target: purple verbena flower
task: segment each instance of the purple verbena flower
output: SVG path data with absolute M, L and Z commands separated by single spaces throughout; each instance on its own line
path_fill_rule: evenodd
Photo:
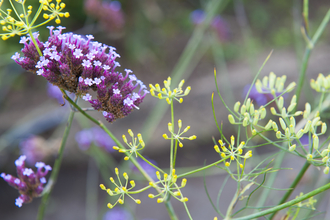
M 137 161 L 140 165 L 146 172 L 148 175 L 154 179 L 156 179 L 156 168 L 155 168 L 146 162 L 142 159 L 141 158 L 137 158 Z M 136 173 L 140 174 L 140 172 L 136 166 L 132 163 L 131 162 L 130 166 L 133 172 Z M 157 166 L 157 162 L 155 160 L 149 159 L 147 157 L 148 161 Z
M 46 165 L 42 162 L 37 162 L 35 166 L 37 167 L 37 172 L 35 172 L 30 168 L 26 168 L 25 165 L 26 155 L 21 155 L 15 162 L 18 177 L 15 177 L 9 174 L 1 173 L 0 176 L 11 186 L 15 188 L 19 191 L 20 195 L 16 200 L 15 203 L 18 207 L 21 207 L 23 203 L 27 203 L 32 202 L 33 198 L 38 197 L 42 194 L 44 187 L 43 185 L 47 182 L 45 177 L 52 168 L 48 165 Z
M 42 52 L 42 56 L 39 55 L 32 41 L 26 42 L 23 37 L 20 41 L 24 42 L 23 55 L 15 54 L 12 58 L 24 69 L 42 76 L 48 80 L 51 84 L 75 94 L 83 97 L 84 100 L 89 102 L 96 110 L 108 112 L 105 117 L 107 121 L 112 122 L 119 118 L 123 118 L 139 106 L 148 92 L 144 83 L 134 83 L 138 81 L 135 75 L 130 75 L 132 70 L 126 70 L 126 76 L 114 70 L 121 66 L 115 59 L 121 56 L 115 52 L 115 48 L 105 45 L 95 41 L 90 41 L 94 38 L 91 35 L 83 36 L 71 33 L 66 33 L 62 34 L 63 27 L 59 27 L 56 31 L 53 27 L 49 27 L 50 31 L 50 36 L 46 42 L 40 42 L 37 38 L 36 40 L 39 47 Z M 95 91 L 97 95 L 94 99 L 89 95 L 89 90 Z M 120 89 L 120 97 L 117 93 L 113 98 L 113 89 Z M 137 93 L 132 100 L 133 92 L 139 86 L 141 87 Z
M 107 152 L 111 152 L 115 150 L 113 150 L 113 146 L 115 146 L 115 143 L 109 135 L 102 129 L 98 127 L 93 127 L 93 128 L 81 130 L 80 132 L 76 133 L 76 137 L 75 137 L 79 147 L 83 150 L 87 150 L 90 146 L 93 143 L 98 146 L 105 149 Z
M 104 215 L 102 219 L 103 220 L 133 220 L 133 216 L 125 209 L 120 207 L 115 207 L 112 209 L 107 211 Z

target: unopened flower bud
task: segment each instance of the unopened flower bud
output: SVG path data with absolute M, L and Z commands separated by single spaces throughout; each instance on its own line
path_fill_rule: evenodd
M 233 116 L 234 115 L 229 114 L 228 117 L 228 119 L 231 124 L 235 124 L 235 120 Z
M 239 101 L 235 103 L 234 107 L 234 111 L 237 112 L 239 111 L 239 108 L 241 103 Z

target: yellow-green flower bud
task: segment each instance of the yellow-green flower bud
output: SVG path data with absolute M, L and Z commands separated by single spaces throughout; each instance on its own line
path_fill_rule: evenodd
M 295 145 L 291 145 L 289 148 L 290 153 L 291 152 L 295 150 L 296 146 L 296 144 L 293 144 Z
M 272 120 L 268 120 L 270 121 L 265 125 L 265 129 L 268 130 L 272 127 L 273 121 Z
M 246 114 L 246 106 L 243 104 L 241 107 L 240 113 L 243 115 L 245 112 Z
M 280 98 L 279 96 L 277 107 L 278 105 L 278 109 L 282 109 L 283 107 L 284 102 L 284 98 L 281 96 Z
M 262 107 L 259 109 L 260 119 L 264 119 L 266 117 L 266 113 L 267 113 L 265 108 L 263 107 Z
M 295 117 L 303 114 L 303 112 L 301 111 L 296 111 L 293 115 L 294 117 L 295 115 Z
M 135 182 L 136 181 L 132 180 L 131 179 L 130 184 L 134 189 L 135 185 Z
M 235 124 L 235 120 L 233 116 L 234 115 L 229 114 L 228 117 L 228 119 L 231 124 Z
M 287 88 L 286 87 L 287 92 L 290 92 L 295 88 L 296 84 L 297 83 L 293 82 L 289 84 Z
M 329 167 L 325 167 L 324 171 L 323 169 L 324 174 L 328 174 L 329 172 Z
M 255 112 L 254 104 L 252 103 L 251 102 L 249 110 L 251 115 Z
M 190 140 L 193 140 L 197 138 L 197 136 L 195 135 L 193 135 L 187 138 Z
M 173 131 L 172 127 L 172 123 L 170 121 L 168 124 L 168 129 L 171 133 Z
M 220 150 L 218 145 L 215 145 L 214 148 L 217 153 L 220 153 Z
M 268 88 L 268 76 L 265 76 L 262 81 L 263 86 L 264 88 Z
M 245 154 L 244 158 L 248 159 L 248 158 L 252 157 L 252 150 L 250 150 Z
M 111 196 L 115 195 L 114 194 L 112 190 L 111 189 L 107 189 L 106 192 Z
M 326 132 L 327 128 L 326 122 L 325 124 L 323 121 L 321 129 L 321 134 L 324 134 Z
M 231 146 L 234 146 L 235 142 L 235 138 L 232 134 L 231 139 Z
M 311 105 L 308 103 L 306 103 L 305 106 L 305 110 L 303 116 L 303 118 L 307 119 L 310 114 L 311 110 Z
M 329 151 L 328 149 L 324 149 L 321 153 L 321 156 L 324 157 L 327 155 L 328 155 Z
M 287 139 L 289 139 L 291 135 L 291 134 L 288 127 L 287 129 L 286 127 L 285 131 L 285 135 Z
M 127 180 L 129 178 L 127 173 L 125 171 L 123 174 L 123 177 Z
M 183 178 L 181 183 L 181 187 L 185 187 L 187 182 L 187 179 L 185 178 Z
M 278 131 L 278 127 L 276 123 L 276 122 L 273 121 L 272 124 L 273 129 L 276 133 Z
M 288 110 L 289 114 L 296 106 L 296 103 L 293 103 L 289 105 Z
M 275 76 L 274 72 L 271 72 L 269 75 L 269 88 L 272 89 L 274 88 L 276 80 L 276 74 Z
M 190 126 L 188 126 L 184 129 L 183 133 L 186 133 L 190 128 Z
M 131 129 L 128 129 L 128 132 L 131 137 L 135 136 L 134 135 L 134 134 Z
M 239 111 L 239 108 L 241 103 L 239 101 L 235 103 L 234 107 L 234 111 L 237 112 Z
M 252 135 L 256 135 L 257 133 L 256 129 L 253 129 L 252 131 Z
M 271 107 L 270 109 L 272 114 L 274 115 L 278 114 L 277 113 L 274 107 Z
M 313 158 L 312 154 L 307 154 L 306 157 L 307 161 L 308 160 L 314 159 Z
M 183 84 L 186 82 L 184 81 L 186 80 L 182 79 L 179 84 L 178 87 L 179 89 L 183 87 Z
M 257 93 L 262 93 L 263 92 L 262 89 L 262 84 L 260 80 L 258 79 L 255 84 L 256 90 L 259 92 Z
M 310 120 L 308 121 L 307 122 L 303 130 L 304 132 L 305 133 L 306 133 L 310 130 L 312 122 Z
M 185 197 L 179 200 L 182 202 L 187 202 L 189 200 L 187 199 L 189 198 Z
M 182 120 L 180 118 L 178 121 L 178 128 L 180 129 L 182 126 Z
M 119 171 L 117 167 L 116 166 L 115 171 L 116 175 L 119 175 Z
M 242 126 L 243 125 L 245 127 L 248 125 L 249 121 L 249 120 L 246 116 L 243 120 Z
M 185 90 L 184 95 L 186 96 L 190 93 L 191 89 L 191 87 L 189 85 Z
M 317 117 L 313 119 L 311 126 L 314 127 L 316 126 L 320 119 L 320 117 Z
M 249 111 L 251 102 L 251 100 L 252 99 L 248 98 L 245 104 L 246 106 L 246 110 Z
M 282 135 L 280 131 L 278 131 L 276 132 L 276 136 L 279 140 L 280 139 Z
M 326 157 L 322 158 L 322 162 L 324 163 L 328 161 L 329 157 L 328 156 L 324 156 Z
M 156 175 L 159 180 L 161 180 L 160 172 L 158 171 L 156 171 Z
M 159 198 L 157 199 L 157 203 L 162 203 L 164 200 L 165 199 Z
M 162 135 L 164 139 L 168 139 L 168 135 L 166 134 L 164 134 Z
M 313 148 L 317 150 L 319 146 L 319 139 L 317 135 L 315 133 L 313 136 Z
M 106 186 L 105 188 L 104 184 L 101 184 L 99 185 L 102 190 L 106 190 Z
M 287 128 L 285 123 L 283 119 L 283 118 L 280 117 L 279 120 L 281 126 L 284 131 L 286 128 Z
M 294 125 L 290 124 L 289 127 L 290 133 L 295 133 L 295 129 Z
M 108 203 L 107 206 L 110 210 L 111 209 L 114 207 L 111 203 Z
M 259 111 L 255 110 L 254 115 L 253 124 L 256 125 L 257 125 L 257 124 L 259 120 Z
M 127 143 L 127 140 L 125 135 L 122 135 L 122 136 L 124 143 Z
M 150 198 L 154 198 L 156 196 L 153 194 L 148 194 L 149 199 Z

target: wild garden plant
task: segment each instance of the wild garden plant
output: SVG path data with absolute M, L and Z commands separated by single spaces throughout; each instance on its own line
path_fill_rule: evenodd
M 113 140 L 113 149 L 123 154 L 123 161 L 131 161 L 148 182 L 144 187 L 138 186 L 127 171 L 121 170 L 120 164 L 112 167 L 113 175 L 106 178 L 111 181 L 100 182 L 100 189 L 105 191 L 111 198 L 111 202 L 103 205 L 110 209 L 123 204 L 128 200 L 132 200 L 138 205 L 149 199 L 165 205 L 170 219 L 178 219 L 172 205 L 172 200 L 177 200 L 182 203 L 188 219 L 194 219 L 189 210 L 189 194 L 183 193 L 183 189 L 189 182 L 189 175 L 203 172 L 212 167 L 217 167 L 226 172 L 230 178 L 237 183 L 236 190 L 228 204 L 226 213 L 222 213 L 219 207 L 212 200 L 206 191 L 217 214 L 214 219 L 238 220 L 264 218 L 272 220 L 278 211 L 286 209 L 286 214 L 280 219 L 303 219 L 299 214 L 303 208 L 309 214 L 303 217 L 307 219 L 314 217 L 317 202 L 314 197 L 330 188 L 330 183 L 325 183 L 319 187 L 296 195 L 294 199 L 288 200 L 307 170 L 311 166 L 319 167 L 326 176 L 329 172 L 330 162 L 330 137 L 327 131 L 327 123 L 324 113 L 328 110 L 330 86 L 330 75 L 326 76 L 322 74 L 310 81 L 310 86 L 319 97 L 317 103 L 300 103 L 301 90 L 306 80 L 306 70 L 310 54 L 330 19 L 330 9 L 314 34 L 310 35 L 308 19 L 308 0 L 304 0 L 302 34 L 307 43 L 298 82 L 287 82 L 286 75 L 276 75 L 272 72 L 263 78 L 259 76 L 271 53 L 267 58 L 256 75 L 243 102 L 237 102 L 232 106 L 227 105 L 219 91 L 216 70 L 214 70 L 215 87 L 222 102 L 228 111 L 228 121 L 238 131 L 229 136 L 224 133 L 223 125 L 217 122 L 217 111 L 214 107 L 213 99 L 215 94 L 210 94 L 215 121 L 220 135 L 219 139 L 214 139 L 214 153 L 220 155 L 218 160 L 197 169 L 183 172 L 176 165 L 180 148 L 189 146 L 190 141 L 194 141 L 197 137 L 188 123 L 175 117 L 175 110 L 184 100 L 193 88 L 186 86 L 180 78 L 202 38 L 207 26 L 221 5 L 221 1 L 213 0 L 208 3 L 207 14 L 202 26 L 197 29 L 182 56 L 174 74 L 159 84 L 150 84 L 149 89 L 127 68 L 123 73 L 119 72 L 120 64 L 115 60 L 120 57 L 115 48 L 95 41 L 92 35 L 83 36 L 69 32 L 65 34 L 63 26 L 48 26 L 49 36 L 47 41 L 40 41 L 38 32 L 31 31 L 53 20 L 59 25 L 63 17 L 69 17 L 69 12 L 62 12 L 66 5 L 60 0 L 39 0 L 40 5 L 33 17 L 34 9 L 24 0 L 8 1 L 10 8 L 5 10 L 1 7 L 2 40 L 6 40 L 10 37 L 21 36 L 19 43 L 23 44 L 22 52 L 13 54 L 12 59 L 25 70 L 43 78 L 60 89 L 64 98 L 70 105 L 71 109 L 58 154 L 53 167 L 40 162 L 36 162 L 37 172 L 25 166 L 26 154 L 16 159 L 17 177 L 2 172 L 1 177 L 19 191 L 20 196 L 15 200 L 18 207 L 30 202 L 36 197 L 42 197 L 37 219 L 43 219 L 50 195 L 59 173 L 65 146 L 74 116 L 79 113 L 94 124 Z M 122 141 L 115 137 L 105 124 L 87 113 L 92 110 L 98 110 L 109 123 L 120 123 L 120 119 L 143 107 L 142 103 L 145 95 L 151 95 L 161 102 L 162 109 L 170 108 L 171 115 L 166 126 L 168 130 L 162 137 L 170 143 L 169 168 L 165 170 L 156 165 L 144 156 L 143 152 L 148 146 L 140 130 L 128 130 L 128 135 L 123 130 Z M 277 204 L 269 206 L 268 198 L 271 194 L 276 175 L 286 154 L 303 158 L 305 162 L 300 171 Z M 279 150 L 263 158 L 259 156 L 257 161 L 253 159 L 256 149 L 270 144 Z M 270 97 L 266 104 L 259 106 L 250 95 L 253 88 L 259 95 Z M 82 108 L 78 102 L 79 98 L 89 102 L 92 108 Z M 153 189 L 147 198 L 136 198 L 136 194 Z M 258 191 L 262 193 L 258 201 L 252 201 L 251 196 Z M 154 173 L 148 172 L 142 163 L 153 167 Z M 37 24 L 38 18 L 42 13 L 45 20 Z M 255 138 L 264 141 L 256 145 Z M 52 171 L 47 183 L 45 176 Z M 68 92 L 75 95 L 72 100 Z M 302 143 L 303 136 L 308 140 Z M 146 132 L 147 140 L 151 136 Z M 224 187 L 221 187 L 218 199 Z

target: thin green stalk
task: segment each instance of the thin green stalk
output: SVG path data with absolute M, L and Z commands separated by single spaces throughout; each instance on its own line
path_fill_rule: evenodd
M 97 190 L 99 173 L 98 168 L 93 159 L 94 158 L 89 157 L 88 167 L 86 181 L 86 208 L 85 212 L 86 220 L 93 220 L 97 219 L 97 213 L 98 205 L 97 207 L 98 196 L 98 192 Z
M 279 205 L 283 204 L 290 196 L 291 194 L 294 190 L 300 181 L 307 170 L 309 168 L 310 164 L 307 160 L 295 179 L 291 184 L 290 189 L 287 191 L 278 204 Z M 270 219 L 273 219 L 278 210 L 276 211 L 274 211 L 270 217 Z
M 230 220 L 248 220 L 264 216 L 269 214 L 278 212 L 278 211 L 289 207 L 294 205 L 311 197 L 330 189 L 330 183 L 327 184 L 316 189 L 312 191 L 297 198 L 277 206 L 259 212 L 254 214 L 248 215 L 243 217 L 233 218 Z
M 165 206 L 168 212 L 169 216 L 171 220 L 178 220 L 178 218 L 175 214 L 175 212 L 173 208 L 173 207 L 170 202 L 165 202 Z
M 187 213 L 190 220 L 194 220 L 193 219 L 186 204 L 186 202 L 183 202 L 183 204 Z
M 43 56 L 42 55 L 41 51 L 34 37 L 33 36 L 31 28 L 29 31 L 30 37 L 32 40 L 38 52 L 39 56 Z
M 240 191 L 239 186 L 236 191 L 235 196 L 232 198 L 231 202 L 228 207 L 225 218 L 223 219 L 225 220 L 229 220 L 231 219 L 230 215 L 231 217 L 232 212 L 237 201 L 238 197 L 240 193 Z M 240 185 L 239 183 L 238 181 L 238 185 Z
M 260 197 L 257 203 L 256 207 L 262 207 L 265 203 L 268 197 L 270 192 L 270 188 L 264 188 L 262 192 L 260 193 Z M 281 150 L 275 161 L 274 168 L 275 169 L 281 168 L 280 167 L 286 154 L 286 152 Z M 271 173 L 269 177 L 267 178 L 267 182 L 265 185 L 269 187 L 272 187 L 275 181 L 277 176 L 277 172 L 273 172 L 275 173 Z
M 171 105 L 170 103 L 171 109 L 171 130 L 172 128 L 171 137 L 170 154 L 170 168 L 171 174 L 174 167 L 174 163 L 175 163 L 173 158 L 174 156 L 174 134 L 173 136 L 174 128 L 174 114 L 173 99 L 171 99 Z
M 63 154 L 66 143 L 70 130 L 75 112 L 71 111 L 68 119 L 66 129 L 65 127 L 64 133 L 60 147 L 57 159 L 56 158 L 55 163 L 48 183 L 46 187 L 45 188 L 41 203 L 39 207 L 38 213 L 37 220 L 42 220 L 44 216 L 46 207 L 47 206 L 51 191 L 57 179 L 61 164 L 63 156 Z

